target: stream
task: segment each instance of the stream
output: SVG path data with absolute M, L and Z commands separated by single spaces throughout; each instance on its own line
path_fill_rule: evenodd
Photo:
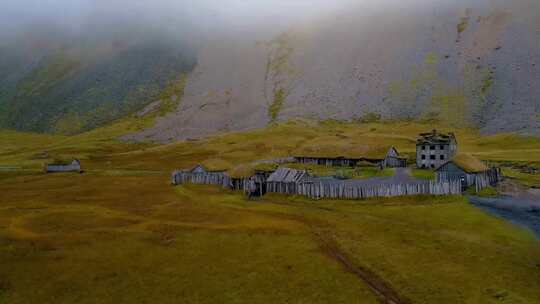
M 469 196 L 468 198 L 471 203 L 481 209 L 491 214 L 509 221 L 515 224 L 530 229 L 540 240 L 540 196 L 536 193 L 532 194 L 528 193 L 524 195 L 522 194 L 517 195 L 515 194 L 496 196 L 498 197 L 483 197 Z

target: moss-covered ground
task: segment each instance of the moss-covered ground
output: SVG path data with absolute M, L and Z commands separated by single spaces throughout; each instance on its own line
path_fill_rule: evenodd
M 221 159 L 235 165 L 257 160 L 290 155 L 297 149 L 325 138 L 321 143 L 345 147 L 357 144 L 384 145 L 393 144 L 403 153 L 413 153 L 415 134 L 433 128 L 427 125 L 404 123 L 347 124 L 332 122 L 295 121 L 248 132 L 226 134 L 205 140 L 164 145 L 124 143 L 113 139 L 127 130 L 128 122 L 72 137 L 0 132 L 0 303 L 375 303 L 379 301 L 369 282 L 383 282 L 406 303 L 540 303 L 540 244 L 530 232 L 480 211 L 460 197 L 414 197 L 359 201 L 314 201 L 299 197 L 268 195 L 262 199 L 249 201 L 240 194 L 209 186 L 170 186 L 169 172 L 209 159 Z M 536 139 L 505 135 L 481 138 L 474 130 L 455 130 L 463 150 L 490 161 L 539 162 L 540 142 Z M 82 159 L 84 174 L 42 174 L 40 169 L 43 162 L 60 157 Z

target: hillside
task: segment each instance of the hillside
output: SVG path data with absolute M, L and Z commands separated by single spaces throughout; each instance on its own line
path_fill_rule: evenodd
M 90 42 L 82 41 L 91 37 L 83 36 L 74 40 L 69 37 L 62 37 L 55 41 L 43 41 L 35 37 L 27 37 L 25 41 L 1 47 L 0 51 L 4 56 L 0 60 L 0 127 L 26 131 L 72 134 L 95 128 L 132 113 L 157 99 L 163 91 L 180 80 L 183 74 L 191 71 L 195 63 L 195 56 L 190 49 L 180 44 L 158 40 L 131 40 L 127 37 L 123 40 L 108 40 L 100 38 Z
M 395 0 L 384 0 L 376 5 L 364 2 L 347 1 L 307 17 L 291 7 L 280 17 L 277 9 L 256 24 L 208 19 L 178 22 L 173 11 L 157 10 L 151 18 L 136 23 L 131 16 L 101 18 L 103 11 L 94 14 L 100 17 L 90 26 L 82 24 L 80 33 L 71 33 L 62 28 L 35 26 L 31 32 L 12 35 L 17 38 L 0 40 L 0 127 L 26 131 L 72 134 L 92 129 L 137 112 L 141 115 L 163 107 L 153 127 L 123 137 L 128 140 L 147 140 L 163 142 L 204 137 L 222 132 L 247 130 L 294 118 L 364 121 L 413 120 L 452 127 L 463 126 L 479 129 L 484 134 L 512 132 L 528 135 L 540 135 L 540 88 L 536 83 L 540 76 L 540 19 L 537 15 L 540 3 L 532 0 L 505 1 L 497 0 L 453 1 L 444 5 L 433 1 L 416 0 L 403 4 Z M 164 105 L 155 102 L 165 97 L 171 99 Z
M 198 52 L 198 65 L 189 78 L 183 100 L 177 111 L 158 120 L 154 127 L 127 137 L 126 139 L 167 141 L 207 136 L 215 133 L 262 127 L 274 121 L 284 121 L 294 117 L 367 121 L 386 120 L 416 120 L 454 126 L 466 126 L 479 129 L 484 133 L 514 132 L 540 135 L 540 87 L 535 84 L 540 77 L 540 35 L 539 2 L 527 0 L 511 1 L 455 1 L 442 5 L 438 2 L 418 0 L 405 7 L 392 0 L 384 0 L 383 8 L 362 4 L 299 23 L 272 39 L 264 39 L 257 36 L 240 37 L 232 34 L 212 40 Z

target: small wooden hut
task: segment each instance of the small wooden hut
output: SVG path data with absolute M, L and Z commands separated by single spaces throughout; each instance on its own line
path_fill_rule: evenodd
M 305 181 L 309 178 L 309 173 L 305 170 L 298 170 L 289 168 L 285 168 L 281 167 L 269 176 L 267 180 L 267 192 L 290 194 L 297 194 L 298 190 L 299 184 Z
M 69 172 L 82 172 L 81 169 L 81 163 L 78 159 L 74 159 L 71 163 L 57 162 L 50 164 L 45 164 L 44 169 L 46 173 Z
M 188 170 L 179 170 L 172 173 L 171 181 L 173 185 L 177 185 L 189 183 L 194 184 L 199 184 L 220 185 L 227 188 L 230 187 L 231 182 L 229 177 L 225 172 L 225 170 L 209 169 L 200 164 Z
M 234 190 L 241 190 L 245 193 L 250 196 L 263 196 L 267 191 L 266 183 L 268 178 L 275 170 L 273 169 L 261 168 L 264 166 L 260 166 L 249 164 L 242 164 L 228 171 L 228 175 L 230 176 L 231 180 L 231 188 Z M 269 167 L 268 165 L 263 167 Z
M 384 158 L 381 162 L 381 167 L 398 168 L 403 167 L 407 167 L 407 158 L 403 157 L 400 156 L 399 153 L 395 147 L 390 147 L 387 152 Z
M 407 159 L 399 155 L 399 153 L 395 147 L 380 147 L 378 148 L 370 148 L 354 150 L 343 153 L 344 156 L 335 155 L 341 151 L 319 151 L 316 153 L 305 154 L 304 156 L 295 156 L 294 158 L 296 163 L 312 164 L 328 166 L 350 167 L 354 167 L 363 162 L 367 162 L 382 167 L 407 167 Z
M 449 161 L 448 161 L 436 169 L 437 180 L 440 182 L 457 180 L 461 181 L 463 191 L 471 186 L 475 186 L 477 191 L 490 185 L 494 185 L 500 181 L 501 177 L 500 169 L 494 168 L 490 168 L 484 163 L 478 159 L 468 154 L 457 154 Z

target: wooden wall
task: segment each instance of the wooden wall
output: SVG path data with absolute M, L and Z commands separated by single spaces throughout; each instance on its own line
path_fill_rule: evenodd
M 45 165 L 45 171 L 48 172 L 79 172 L 81 171 L 81 167 L 80 164 L 59 165 L 50 164 L 52 165 Z
M 231 178 L 224 173 L 205 172 L 201 173 L 196 173 L 181 171 L 177 171 L 172 173 L 172 184 L 175 185 L 185 184 L 187 183 L 196 184 L 219 185 L 225 188 L 232 188 Z
M 360 199 L 378 197 L 407 196 L 408 195 L 458 195 L 462 194 L 461 185 L 460 181 L 440 182 L 432 181 L 428 183 L 416 184 L 383 184 L 367 186 L 361 185 L 352 185 L 341 182 L 325 183 L 301 183 L 297 184 L 291 183 L 279 183 L 269 182 L 267 188 L 269 192 L 293 195 L 301 195 L 313 198 L 355 199 Z
M 461 181 L 463 180 L 462 187 L 466 188 L 474 186 L 477 193 L 488 186 L 496 186 L 499 182 L 503 180 L 503 176 L 500 168 L 492 168 L 486 171 L 478 173 L 468 173 L 461 170 L 460 171 L 454 170 L 443 171 L 439 171 L 436 173 L 438 182 Z

